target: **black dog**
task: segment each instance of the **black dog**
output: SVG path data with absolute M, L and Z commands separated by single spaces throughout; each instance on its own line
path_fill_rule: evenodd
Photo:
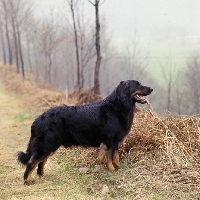
M 80 145 L 84 147 L 99 147 L 101 143 L 105 149 L 106 163 L 109 170 L 111 171 L 115 170 L 114 166 L 119 167 L 119 160 L 118 149 L 128 134 L 133 122 L 135 103 L 143 103 L 141 104 L 150 103 L 143 96 L 149 95 L 154 90 L 149 87 L 143 86 L 137 81 L 130 80 L 126 81 L 122 81 L 112 93 L 105 99 L 91 104 L 76 106 L 67 106 L 65 105 L 52 108 L 40 115 L 33 123 L 31 127 L 31 136 L 26 153 L 22 152 L 18 152 L 18 161 L 27 166 L 24 175 L 24 184 L 30 184 L 31 173 L 38 165 L 37 174 L 41 176 L 44 174 L 44 166 L 49 156 L 54 152 L 62 145 L 67 148 L 73 145 Z

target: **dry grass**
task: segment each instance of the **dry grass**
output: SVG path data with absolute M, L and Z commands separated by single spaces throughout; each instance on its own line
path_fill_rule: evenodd
M 15 155 L 18 150 L 25 150 L 30 134 L 30 126 L 35 116 L 52 106 L 63 104 L 63 103 L 70 104 L 74 103 L 76 95 L 71 96 L 47 89 L 43 89 L 36 84 L 31 76 L 26 80 L 22 82 L 21 75 L 18 76 L 12 68 L 8 66 L 0 66 L 0 77 L 4 77 L 3 81 L 7 91 L 0 92 L 0 99 L 1 103 L 0 108 L 1 114 L 0 123 L 1 135 L 0 146 L 0 180 L 1 184 L 0 189 L 1 192 L 0 199 L 109 199 L 200 199 L 199 146 L 199 132 L 200 116 L 173 116 L 168 111 L 164 117 L 157 115 L 152 108 L 148 111 L 139 107 L 140 111 L 135 114 L 134 124 L 126 141 L 120 149 L 121 167 L 116 173 L 110 173 L 96 161 L 98 149 L 91 148 L 85 149 L 79 147 L 66 149 L 61 148 L 54 156 L 50 158 L 46 166 L 46 172 L 44 177 L 40 180 L 34 172 L 33 178 L 37 183 L 29 187 L 23 185 L 22 176 L 24 169 L 20 167 L 16 161 Z M 88 98 L 90 92 L 86 92 Z M 9 96 L 15 92 L 16 95 Z
M 61 93 L 52 89 L 49 89 L 49 87 L 46 83 L 45 85 L 42 80 L 35 80 L 31 75 L 27 73 L 26 75 L 26 79 L 24 80 L 22 79 L 21 74 L 16 74 L 15 68 L 11 66 L 2 66 L 1 64 L 0 68 L 0 72 L 2 76 L 1 76 L 5 85 L 6 89 L 16 94 L 20 95 L 20 98 L 26 103 L 25 106 L 33 112 L 42 112 L 50 108 L 51 107 L 63 104 L 67 104 L 68 102 L 66 96 L 66 94 Z
M 94 89 L 92 88 L 83 88 L 85 89 L 81 89 L 81 91 L 78 91 L 76 90 L 70 93 L 69 93 L 68 97 L 74 102 L 76 102 L 77 105 L 85 104 L 94 102 L 102 99 L 102 96 L 99 94 L 94 94 Z
M 185 167 L 198 164 L 199 162 L 199 141 L 200 131 L 199 127 L 200 123 L 200 116 L 174 116 L 167 112 L 166 111 L 166 116 L 162 117 L 153 112 L 152 109 L 148 111 L 141 108 L 141 112 L 137 112 L 134 120 L 134 124 L 126 141 L 121 149 L 122 153 L 131 153 L 137 156 L 137 152 L 139 155 L 150 152 L 154 155 L 161 156 L 169 161 L 171 166 L 169 167 Z
M 13 66 L 5 65 L 7 66 L 0 65 L 0 72 L 2 75 L 3 80 L 7 89 L 20 95 L 25 102 L 26 102 L 26 106 L 33 111 L 42 112 L 50 108 L 58 105 L 67 104 L 69 105 L 74 104 L 82 104 L 89 103 L 102 99 L 102 97 L 99 93 L 95 95 L 92 88 L 83 89 L 80 91 L 75 90 L 69 93 L 65 93 L 65 94 L 57 91 L 46 84 L 42 79 L 36 80 L 33 76 L 28 73 L 26 73 L 26 79 L 24 80 L 22 79 L 21 74 L 16 74 L 16 70 Z

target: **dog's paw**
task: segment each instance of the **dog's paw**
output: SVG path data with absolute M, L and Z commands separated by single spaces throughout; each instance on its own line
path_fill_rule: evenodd
M 116 170 L 112 163 L 113 162 L 108 162 L 110 163 L 107 163 L 108 170 L 111 172 L 114 172 Z
M 24 185 L 31 185 L 35 184 L 35 181 L 29 180 L 30 181 L 26 180 L 24 181 Z

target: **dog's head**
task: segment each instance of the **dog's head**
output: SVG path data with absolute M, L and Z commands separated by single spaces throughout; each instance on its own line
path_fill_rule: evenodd
M 133 80 L 127 80 L 129 81 L 124 81 L 120 82 L 119 86 L 117 88 L 117 94 L 122 98 L 130 98 L 132 102 L 136 102 L 138 103 L 145 104 L 145 103 L 149 104 L 149 101 L 143 96 L 146 96 L 150 94 L 153 90 L 152 88 L 146 86 L 140 85 L 142 84 L 137 81 Z

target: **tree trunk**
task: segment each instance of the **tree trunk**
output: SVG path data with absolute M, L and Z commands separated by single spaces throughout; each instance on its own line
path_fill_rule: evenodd
M 38 70 L 39 66 L 39 63 L 37 53 L 37 49 L 35 43 L 33 46 L 33 51 L 35 63 L 35 66 L 36 70 L 35 68 L 36 72 L 36 78 L 38 81 L 39 77 L 39 68 Z
M 17 36 L 16 27 L 14 20 L 14 17 L 12 14 L 11 18 L 12 26 L 14 41 L 15 51 L 15 56 L 17 71 L 18 74 L 20 72 L 19 68 L 20 69 L 19 65 L 18 52 Z M 14 10 L 13 8 L 12 10 Z
M 81 57 L 80 62 L 81 60 L 80 67 L 80 87 L 83 88 L 84 86 L 84 73 L 83 60 L 84 60 L 83 56 L 84 48 L 83 42 L 83 38 L 81 35 L 81 41 L 80 39 L 81 47 L 81 51 L 80 49 L 81 53 L 80 51 Z
M 170 110 L 171 96 L 171 79 L 169 83 L 168 82 L 168 87 L 167 92 L 168 90 L 167 95 L 168 95 L 167 98 L 167 110 L 169 111 Z
M 24 64 L 23 56 L 22 51 L 21 42 L 21 38 L 18 26 L 17 24 L 17 30 L 18 42 L 19 52 L 20 60 L 21 64 L 22 74 L 23 79 L 25 79 Z
M 12 65 L 13 60 L 12 56 L 12 52 L 10 39 L 8 27 L 8 19 L 9 21 L 8 17 L 9 15 L 8 11 L 9 13 L 8 9 L 7 4 L 5 0 L 3 0 L 2 3 L 4 11 L 5 23 L 6 38 L 7 42 L 8 52 L 8 60 L 10 65 Z
M 194 89 L 194 106 L 193 113 L 195 114 L 199 114 L 199 107 L 200 109 L 199 102 L 200 102 L 199 93 L 198 95 L 199 90 L 196 86 Z
M 2 48 L 3 56 L 4 66 L 6 63 L 6 53 L 4 39 L 4 32 L 2 27 L 2 23 L 1 26 L 1 40 Z
M 94 3 L 95 8 L 96 20 L 96 45 L 95 43 L 96 47 L 97 57 L 95 68 L 94 77 L 94 92 L 95 94 L 99 94 L 100 92 L 99 75 L 101 62 L 102 56 L 101 58 L 100 43 L 100 30 L 99 13 L 99 0 L 95 0 L 95 5 Z
M 48 69 L 49 77 L 49 83 L 51 86 L 52 82 L 51 77 L 52 63 L 51 53 L 46 54 L 48 55 L 48 66 L 49 64 L 48 68 L 50 69 Z
M 75 17 L 74 13 L 73 0 L 71 0 L 70 6 L 72 14 L 73 23 L 74 29 L 75 41 L 76 53 L 77 69 L 77 87 L 80 92 L 80 70 L 79 57 L 78 42 L 77 30 L 76 28 Z
M 13 61 L 12 54 L 11 46 L 9 33 L 8 26 L 8 20 L 6 15 L 5 17 L 5 21 L 6 35 L 7 42 L 8 48 L 8 54 L 9 58 L 8 61 L 9 59 L 9 63 L 11 66 Z
M 32 65 L 33 66 L 31 61 L 30 48 L 30 40 L 28 34 L 28 32 L 26 32 L 26 39 L 27 51 L 27 55 L 28 59 L 27 57 L 30 69 L 30 73 L 32 73 L 32 67 L 33 69 Z

